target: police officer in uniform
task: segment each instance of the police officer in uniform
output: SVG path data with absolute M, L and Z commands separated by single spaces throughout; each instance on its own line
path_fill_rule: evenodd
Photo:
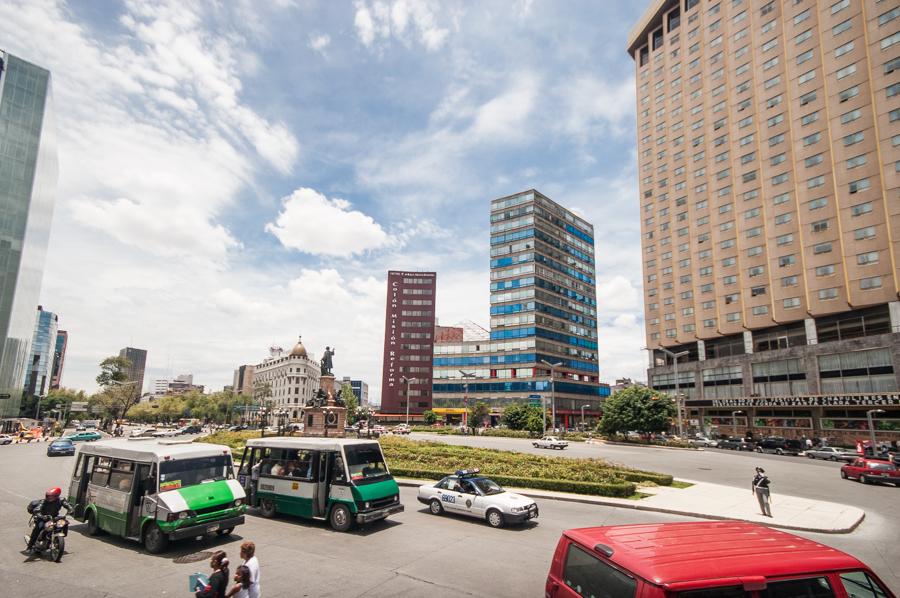
M 752 482 L 752 492 L 756 495 L 760 508 L 762 514 L 768 517 L 772 517 L 770 505 L 770 491 L 769 489 L 770 481 L 761 467 L 755 467 L 756 474 Z

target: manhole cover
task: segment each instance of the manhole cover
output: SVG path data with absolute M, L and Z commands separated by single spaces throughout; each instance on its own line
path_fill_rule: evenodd
M 201 551 L 177 557 L 174 559 L 174 563 L 178 564 L 182 564 L 198 562 L 208 560 L 212 557 L 213 553 L 212 551 Z

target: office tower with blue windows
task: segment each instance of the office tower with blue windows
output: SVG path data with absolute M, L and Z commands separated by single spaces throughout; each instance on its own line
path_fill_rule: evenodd
M 34 324 L 34 331 L 30 351 L 31 357 L 24 384 L 24 392 L 26 397 L 40 397 L 45 396 L 51 387 L 58 335 L 58 318 L 56 314 L 45 310 L 39 304 Z
M 494 424 L 506 405 L 516 402 L 547 403 L 549 411 L 553 411 L 550 399 L 553 394 L 557 427 L 578 427 L 583 413 L 588 424 L 599 418 L 601 401 L 609 394 L 609 387 L 599 382 L 594 246 L 594 233 L 592 225 L 535 190 L 497 199 L 491 202 L 490 338 L 458 340 L 435 344 L 434 411 L 441 415 L 454 415 L 457 410 L 478 401 L 488 403 Z
M 0 417 L 16 417 L 19 413 L 26 372 L 30 371 L 31 355 L 30 348 L 35 326 L 35 309 L 38 303 L 53 211 L 57 174 L 56 146 L 49 71 L 0 50 L 0 215 L 0 352 Z

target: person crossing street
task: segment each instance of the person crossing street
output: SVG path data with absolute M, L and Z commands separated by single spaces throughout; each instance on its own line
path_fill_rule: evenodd
M 756 474 L 752 482 L 752 492 L 756 495 L 760 508 L 762 514 L 768 517 L 772 517 L 771 508 L 771 500 L 769 487 L 770 481 L 761 467 L 755 467 Z

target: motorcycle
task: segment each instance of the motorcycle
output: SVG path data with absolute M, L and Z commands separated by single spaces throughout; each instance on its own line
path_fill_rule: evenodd
M 33 529 L 35 525 L 44 520 L 45 524 L 34 545 L 33 548 L 36 553 L 42 553 L 49 550 L 51 558 L 55 562 L 60 562 L 65 550 L 65 541 L 68 531 L 68 519 L 63 515 L 58 515 L 54 517 L 46 515 L 33 514 L 29 521 L 29 530 Z M 30 537 L 30 533 L 24 536 L 26 547 Z

